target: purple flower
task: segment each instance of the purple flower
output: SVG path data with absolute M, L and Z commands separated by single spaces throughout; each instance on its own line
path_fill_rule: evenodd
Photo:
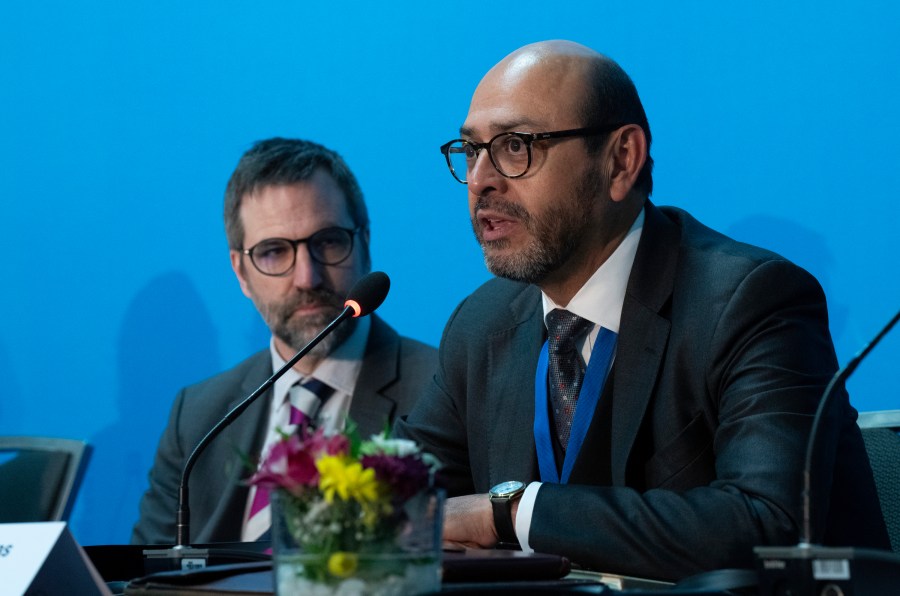
M 270 489 L 282 488 L 298 496 L 308 487 L 316 487 L 319 481 L 319 473 L 314 461 L 325 455 L 346 455 L 349 451 L 349 442 L 346 436 L 340 435 L 326 436 L 321 429 L 314 432 L 303 426 L 297 433 L 286 437 L 273 445 L 256 473 L 250 479 L 248 483 Z
M 274 444 L 257 472 L 250 479 L 250 484 L 257 485 L 268 489 L 283 488 L 294 494 L 301 494 L 306 486 L 315 486 L 318 482 L 318 474 L 313 455 L 298 435 L 293 435 Z
M 424 463 L 419 455 L 410 455 L 402 456 L 379 454 L 363 455 L 361 462 L 364 467 L 374 469 L 377 479 L 389 487 L 395 503 L 402 503 L 428 486 L 429 474 L 429 467 Z

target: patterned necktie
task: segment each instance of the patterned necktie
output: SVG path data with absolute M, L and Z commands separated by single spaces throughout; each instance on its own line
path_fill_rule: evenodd
M 304 423 L 311 427 L 315 425 L 317 414 L 326 400 L 334 393 L 335 389 L 313 377 L 304 382 L 299 382 L 292 386 L 289 391 L 290 409 L 289 422 L 292 428 Z M 251 506 L 244 533 L 244 540 L 249 541 L 255 541 L 267 539 L 271 525 L 271 516 L 269 491 L 259 487 L 253 487 L 253 494 Z
M 291 407 L 289 420 L 291 425 L 298 425 L 305 423 L 310 426 L 315 426 L 317 419 L 318 412 L 330 396 L 334 393 L 334 389 L 328 385 L 314 378 L 311 378 L 302 383 L 298 383 L 291 387 L 289 394 Z
M 547 314 L 549 361 L 549 393 L 558 437 L 564 452 L 569 439 L 571 425 L 584 376 L 583 361 L 578 351 L 575 340 L 593 326 L 591 322 L 565 310 L 555 309 Z

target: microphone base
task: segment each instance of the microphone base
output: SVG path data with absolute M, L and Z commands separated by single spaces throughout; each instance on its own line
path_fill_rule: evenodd
M 191 570 L 200 569 L 218 563 L 211 560 L 211 551 L 207 548 L 181 547 L 177 546 L 172 548 L 162 549 L 144 549 L 143 554 L 145 574 L 150 574 L 162 571 L 184 570 Z M 229 563 L 237 561 L 224 561 Z
M 759 595 L 794 596 L 818 595 L 827 596 L 861 596 L 890 594 L 897 588 L 897 579 L 900 575 L 900 555 L 888 551 L 850 547 L 827 547 L 815 545 L 801 544 L 794 546 L 755 547 L 759 574 Z
M 271 560 L 270 544 L 265 542 L 253 543 L 218 543 L 198 545 L 194 547 L 173 547 L 165 545 L 119 545 L 85 546 L 84 550 L 105 581 L 124 581 L 162 571 L 178 571 L 202 568 L 208 566 Z
M 190 546 L 174 546 L 170 548 L 145 548 L 143 552 L 144 556 L 144 569 L 148 574 L 160 571 L 189 571 L 195 569 L 201 569 L 214 565 L 229 565 L 233 563 L 245 563 L 253 561 L 269 561 L 273 557 L 269 553 L 241 548 L 225 548 L 213 546 L 196 547 Z M 259 543 L 253 545 L 258 547 Z

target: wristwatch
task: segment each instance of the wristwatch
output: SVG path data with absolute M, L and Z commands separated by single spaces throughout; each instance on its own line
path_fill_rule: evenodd
M 518 481 L 507 481 L 496 485 L 488 491 L 493 510 L 494 523 L 500 542 L 517 545 L 519 544 L 512 518 L 512 502 L 520 498 L 526 489 L 525 484 Z

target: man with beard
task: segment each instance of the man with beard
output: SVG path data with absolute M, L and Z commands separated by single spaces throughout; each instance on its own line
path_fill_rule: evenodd
M 232 267 L 245 295 L 253 301 L 272 333 L 270 346 L 231 369 L 179 392 L 150 473 L 150 486 L 140 505 L 141 516 L 133 531 L 132 542 L 146 544 L 174 542 L 178 487 L 186 459 L 204 435 L 237 404 L 256 389 L 341 312 L 347 294 L 357 280 L 370 271 L 368 214 L 358 182 L 339 154 L 309 141 L 276 138 L 257 142 L 240 160 L 226 188 L 224 214 Z M 241 482 L 253 471 L 243 464 L 241 454 L 257 459 L 278 437 L 277 429 L 289 431 L 302 421 L 328 430 L 341 429 L 349 418 L 364 436 L 379 432 L 399 416 L 408 412 L 435 369 L 435 349 L 401 336 L 376 315 L 346 321 L 302 359 L 213 441 L 194 466 L 190 482 L 192 542 L 253 541 L 266 537 L 270 524 L 267 494 Z
M 705 227 L 681 209 L 653 206 L 649 125 L 633 82 L 615 62 L 581 45 L 560 41 L 532 44 L 512 53 L 488 72 L 476 89 L 460 137 L 441 147 L 454 178 L 467 185 L 472 226 L 494 278 L 464 300 L 450 318 L 441 342 L 437 375 L 408 417 L 395 425 L 396 435 L 416 440 L 441 460 L 453 495 L 446 506 L 444 539 L 468 546 L 491 547 L 499 542 L 562 555 L 583 566 L 604 571 L 672 580 L 715 568 L 752 567 L 754 545 L 797 543 L 801 519 L 801 480 L 806 441 L 818 401 L 836 368 L 823 292 L 811 275 L 776 254 L 729 239 Z M 866 454 L 847 395 L 843 390 L 826 417 L 815 477 L 814 539 L 828 544 L 890 548 Z

